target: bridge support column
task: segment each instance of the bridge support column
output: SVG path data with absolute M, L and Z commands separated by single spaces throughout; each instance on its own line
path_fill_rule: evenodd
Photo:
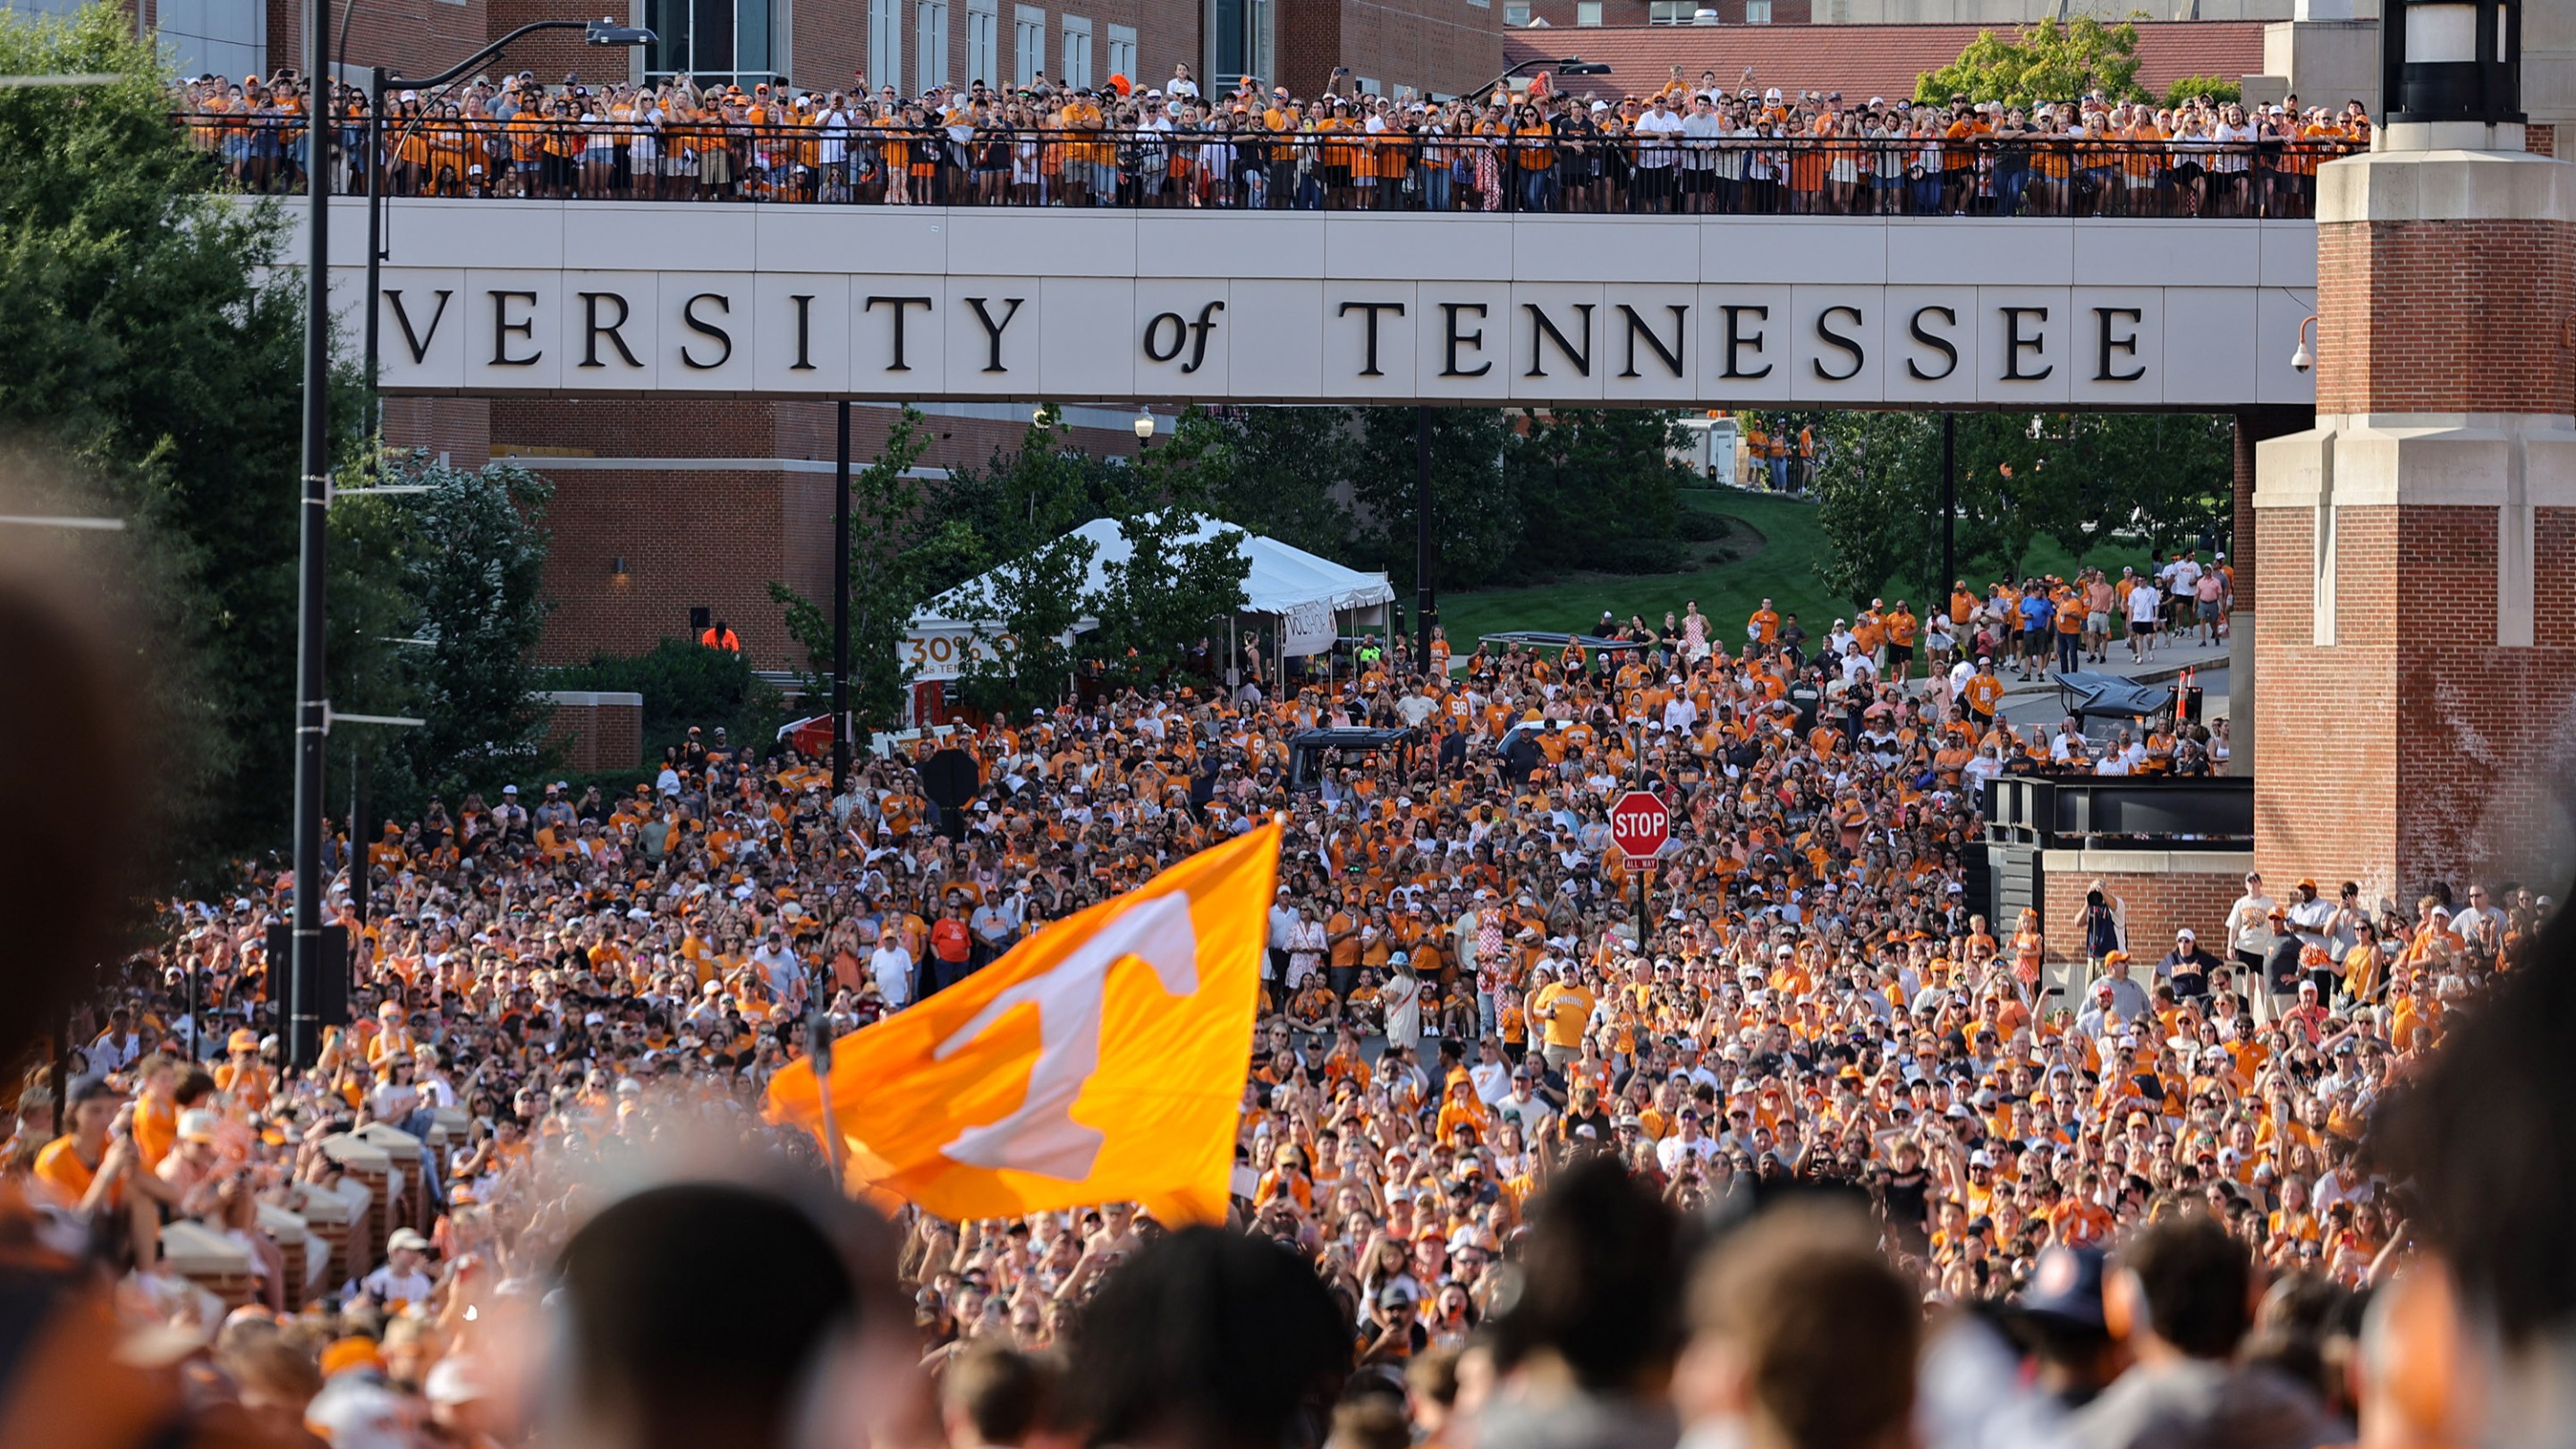
M 2254 501 L 2257 477 L 2256 449 L 2263 440 L 2314 427 L 2314 413 L 2310 409 L 2265 408 L 2240 411 L 2234 417 L 2232 511 L 2227 559 L 2233 582 L 2233 606 L 2229 617 L 2228 716 L 2232 752 L 2227 773 L 2240 776 L 2254 775 L 2257 744 L 2255 724 L 2257 667 L 2255 643 L 2258 617 L 2257 583 L 2258 555 Z
M 2353 879 L 2411 911 L 2416 893 L 2439 881 L 2460 892 L 2471 878 L 2563 886 L 2576 767 L 2576 339 L 2576 166 L 2522 153 L 2518 127 L 2387 126 L 2377 151 L 2320 168 L 2316 425 L 2258 444 L 2252 556 L 2261 560 L 2261 593 L 2253 647 L 2266 702 L 2255 718 L 2257 865 L 2274 881 Z

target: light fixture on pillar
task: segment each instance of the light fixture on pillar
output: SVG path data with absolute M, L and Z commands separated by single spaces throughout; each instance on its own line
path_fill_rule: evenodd
M 2386 0 L 2381 25 L 2385 121 L 2390 124 L 2456 122 L 2492 125 L 2521 123 L 2525 118 L 2518 99 L 2522 0 Z
M 1141 447 L 1149 446 L 1156 432 L 1157 421 L 1150 411 L 1141 411 L 1132 423 L 1132 429 Z
M 2301 321 L 2298 343 L 2290 360 L 2291 365 L 2295 371 L 2304 374 L 2314 366 L 2314 357 L 2309 344 L 2312 329 L 2318 321 L 2317 315 L 2312 314 Z

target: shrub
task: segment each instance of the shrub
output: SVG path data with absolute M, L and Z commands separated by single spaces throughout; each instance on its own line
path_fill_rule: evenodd
M 1592 568 L 1612 574 L 1645 575 L 1678 572 L 1687 565 L 1687 551 L 1680 541 L 1661 538 L 1627 537 L 1609 540 L 1597 546 L 1586 561 Z
M 657 760 L 665 746 L 684 740 L 688 726 L 726 727 L 736 744 L 763 744 L 783 714 L 784 702 L 778 692 L 755 676 L 744 655 L 666 637 L 642 655 L 595 654 L 588 662 L 556 671 L 549 688 L 632 692 L 642 695 L 642 734 L 646 760 Z

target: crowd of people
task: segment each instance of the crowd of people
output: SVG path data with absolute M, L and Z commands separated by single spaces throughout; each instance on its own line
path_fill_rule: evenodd
M 1017 1444 L 1046 1426 L 1129 1444 L 1670 1444 L 1678 1422 L 1773 1413 L 1799 1449 L 1873 1449 L 1916 1405 L 1917 1342 L 1980 1324 L 1986 1358 L 1923 1359 L 1923 1382 L 1972 1385 L 1975 1428 L 1925 1429 L 1933 1444 L 2158 1444 L 2154 1376 L 2165 1363 L 2233 1364 L 2269 1446 L 2349 1436 L 2358 1312 L 2411 1245 L 2413 1193 L 2365 1148 L 2374 1115 L 2530 956 L 2551 904 L 2513 882 L 2417 882 L 2413 908 L 2261 883 L 2151 964 L 2107 891 L 2071 920 L 1991 919 L 1968 891 L 1984 779 L 2066 764 L 2064 734 L 2014 728 L 1997 710 L 2015 623 L 2094 650 L 2097 576 L 1954 598 L 1927 626 L 1900 599 L 1809 637 L 1764 603 L 1738 628 L 1685 608 L 1606 647 L 1389 650 L 1278 697 L 1202 679 L 980 724 L 937 742 L 973 757 L 982 787 L 963 808 L 936 807 L 910 755 L 860 762 L 843 787 L 793 747 L 693 730 L 628 790 L 530 781 L 336 832 L 329 911 L 349 931 L 356 995 L 308 1067 L 289 1069 L 270 929 L 288 911 L 289 879 L 255 870 L 224 895 L 168 903 L 152 947 L 99 978 L 58 1100 L 41 1072 L 18 1090 L 0 1197 L 30 1207 L 28 1241 L 108 1265 L 122 1310 L 174 1334 L 200 1398 L 337 1449 L 514 1443 L 532 1412 L 506 1385 L 520 1354 L 495 1325 L 551 1305 L 634 1351 L 582 1392 L 680 1395 L 703 1355 L 653 1381 L 638 1325 L 771 1285 L 803 1241 L 756 1191 L 619 1195 L 657 1160 L 718 1138 L 811 1185 L 821 1158 L 813 1139 L 763 1123 L 764 1085 L 823 1027 L 855 1032 L 982 968 L 1049 924 L 1273 814 L 1287 821 L 1238 1141 L 1232 1233 L 1176 1232 L 1124 1202 L 980 1223 L 897 1213 L 877 1266 L 762 1324 L 826 1323 L 877 1284 L 895 1305 L 897 1357 L 941 1376 L 949 1444 Z M 289 1278 L 273 1216 L 368 1196 L 329 1143 L 370 1123 L 420 1139 L 428 1214 L 388 1235 L 364 1276 Z M 1295 1334 L 1307 1304 L 1351 1391 L 1319 1408 L 1276 1382 L 1315 1336 L 1204 1404 L 1173 1375 L 1225 1332 Z M 1552 1353 L 1612 1421 L 1557 1422 L 1497 1388 Z M 248 1285 L 227 1302 L 158 1248 L 182 1220 L 243 1250 Z M 1310 727 L 1407 727 L 1400 743 L 1326 760 L 1307 791 L 1290 788 L 1289 741 Z M 1672 842 L 1649 862 L 1612 845 L 1608 806 L 1640 781 L 1671 805 Z M 1201 1333 L 1134 1278 L 1262 1285 L 1253 1325 L 1213 1307 Z M 1828 1207 L 1760 1215 L 1684 1295 L 1687 1226 L 1815 1198 Z M 1285 1438 L 1196 1437 L 1154 1417 L 1186 1406 L 1222 1428 L 1281 1396 Z M 2169 717 L 2125 765 L 2186 771 L 2208 733 Z M 1728 1375 L 1729 1354 L 1827 1354 L 1785 1377 Z M 1952 658 L 1918 677 L 1915 644 L 1947 634 Z M 655 1422 L 706 1427 L 677 1399 Z
M 2197 97 L 2166 107 L 2094 93 L 2030 106 L 1844 95 L 1683 78 L 1612 101 L 1547 88 L 1446 98 L 1365 92 L 1339 67 L 1323 93 L 1305 98 L 1251 76 L 1204 93 L 1185 63 L 1158 87 L 1115 76 L 1103 85 L 973 83 L 906 96 L 856 75 L 846 89 L 807 89 L 772 79 L 544 84 L 531 71 L 386 96 L 377 139 L 381 184 L 392 195 L 990 205 L 1541 211 L 1686 214 L 2295 216 L 2312 214 L 2316 166 L 2367 144 L 2372 125 L 2361 107 L 2252 106 Z M 304 78 L 284 69 L 266 78 L 203 76 L 183 84 L 175 101 L 194 140 L 246 190 L 302 190 L 308 113 L 323 108 L 339 120 L 334 185 L 354 192 L 367 186 L 365 93 L 342 84 L 318 102 Z

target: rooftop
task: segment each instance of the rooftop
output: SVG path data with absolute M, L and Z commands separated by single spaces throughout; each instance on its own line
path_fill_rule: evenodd
M 1969 24 L 1917 25 L 1768 25 L 1521 28 L 1505 32 L 1505 62 L 1576 55 L 1612 66 L 1609 76 L 1551 78 L 1551 83 L 1574 93 L 1612 99 L 1657 89 L 1677 64 L 1691 80 L 1710 70 L 1731 90 L 1749 65 L 1754 86 L 1842 93 L 1849 100 L 1910 97 L 1920 74 L 1950 64 L 1984 29 L 2008 33 L 2016 27 Z M 2158 96 L 2177 79 L 2201 74 L 2231 77 L 2262 73 L 2264 22 L 2257 21 L 2138 22 L 2139 85 Z

